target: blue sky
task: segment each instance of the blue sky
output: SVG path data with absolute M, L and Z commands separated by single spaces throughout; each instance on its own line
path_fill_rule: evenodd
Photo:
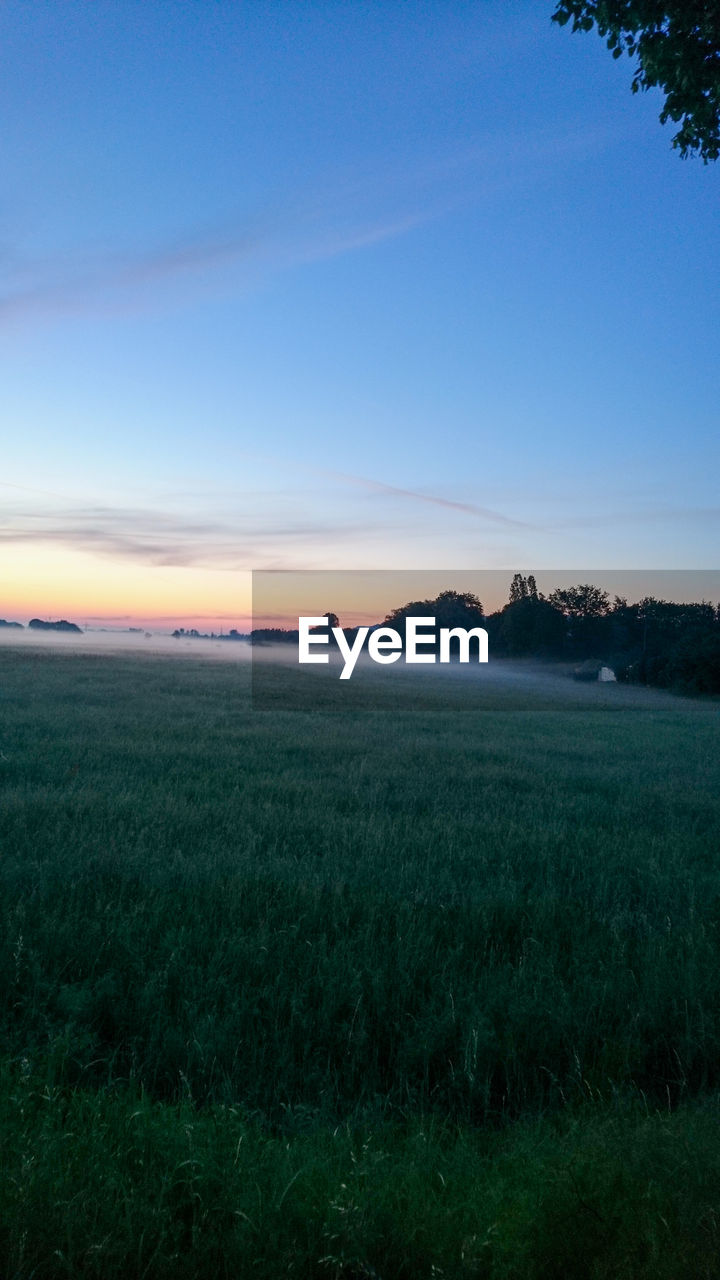
M 718 528 L 718 169 L 678 157 L 658 120 L 659 94 L 630 95 L 631 62 L 613 60 L 596 34 L 574 36 L 550 22 L 553 3 L 152 3 L 14 3 L 0 9 L 2 198 L 0 202 L 0 409 L 3 427 L 1 612 L 16 610 L 169 620 L 242 617 L 251 568 L 470 568 L 715 567 Z

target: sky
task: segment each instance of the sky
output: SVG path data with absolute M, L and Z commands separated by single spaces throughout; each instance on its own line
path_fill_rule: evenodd
M 720 166 L 680 158 L 659 119 L 660 93 L 630 94 L 632 62 L 613 59 L 596 33 L 573 35 L 550 21 L 554 1 L 275 3 L 5 0 L 0 12 L 0 617 L 66 617 L 93 625 L 226 628 L 248 624 L 251 570 L 458 569 L 562 570 L 717 568 L 720 362 L 717 358 Z

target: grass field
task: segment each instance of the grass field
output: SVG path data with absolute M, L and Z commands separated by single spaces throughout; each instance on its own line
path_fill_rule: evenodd
M 0 1271 L 3 1277 L 332 1277 L 339 1278 L 716 1277 L 720 1272 L 720 707 L 622 686 L 579 686 L 566 679 L 506 667 L 495 683 L 449 673 L 440 685 L 379 681 L 343 704 L 336 680 L 318 682 L 320 712 L 293 710 L 292 673 L 272 664 L 263 676 L 263 707 L 251 707 L 248 665 L 161 657 L 94 656 L 5 648 L 0 653 L 2 1000 Z

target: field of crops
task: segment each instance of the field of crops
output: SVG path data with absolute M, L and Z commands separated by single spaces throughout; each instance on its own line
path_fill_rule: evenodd
M 277 663 L 263 673 L 263 703 L 251 705 L 249 664 L 156 656 L 84 655 L 6 647 L 0 653 L 0 997 L 2 1001 L 0 1274 L 13 1280 L 47 1277 L 265 1277 L 396 1278 L 715 1277 L 720 1269 L 720 706 L 637 688 L 579 685 L 550 670 L 505 667 L 493 681 L 466 670 L 428 684 L 416 676 L 341 689 L 331 673 L 318 684 L 318 711 L 295 709 L 292 671 Z

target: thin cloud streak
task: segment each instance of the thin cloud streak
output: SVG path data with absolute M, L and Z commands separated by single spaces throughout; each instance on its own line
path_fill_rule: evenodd
M 54 544 L 75 550 L 139 561 L 155 567 L 214 568 L 236 571 L 259 567 L 275 567 L 280 556 L 286 563 L 299 549 L 322 548 L 361 538 L 367 527 L 361 523 L 330 524 L 300 516 L 279 521 L 266 513 L 249 512 L 234 519 L 205 521 L 156 511 L 131 508 L 91 507 L 39 515 L 34 512 L 15 512 L 0 533 L 0 546 Z
M 193 275 L 208 276 L 219 267 L 228 266 L 272 272 L 357 252 L 405 234 L 430 219 L 431 213 L 417 212 L 393 219 L 371 219 L 342 231 L 302 227 L 285 231 L 276 223 L 269 222 L 264 228 L 241 227 L 231 234 L 189 236 L 173 245 L 131 255 L 110 254 L 89 262 L 77 260 L 59 268 L 59 279 L 41 279 L 33 285 L 0 294 L 0 323 L 8 323 L 35 315 L 39 317 L 86 310 L 143 290 L 144 286 L 177 280 Z
M 252 568 L 285 568 L 300 563 L 307 568 L 319 555 L 323 560 L 344 548 L 354 559 L 359 548 L 365 548 L 372 558 L 371 546 L 379 540 L 399 537 L 407 544 L 416 540 L 418 529 L 398 516 L 398 501 L 479 520 L 498 530 L 539 531 L 555 537 L 585 528 L 613 529 L 662 523 L 678 525 L 718 522 L 720 511 L 717 507 L 617 511 L 613 513 L 579 516 L 543 526 L 525 523 L 483 506 L 408 489 L 364 477 L 332 472 L 298 463 L 298 469 L 319 473 L 368 493 L 394 500 L 384 519 L 363 519 L 362 507 L 349 511 L 330 500 L 324 503 L 319 519 L 317 499 L 312 500 L 312 515 L 303 494 L 252 492 L 229 495 L 235 509 L 219 517 L 133 505 L 91 505 L 27 486 L 0 482 L 2 488 L 56 498 L 43 509 L 11 506 L 0 531 L 0 547 L 46 544 L 156 567 L 211 569 L 246 571 Z M 436 528 L 434 538 L 439 547 L 447 535 L 453 537 L 453 525 L 445 521 Z M 520 548 L 512 548 L 511 560 L 516 558 Z M 499 551 L 495 544 L 485 554 Z
M 396 515 L 380 520 L 337 518 L 328 503 L 326 519 L 306 518 L 301 510 L 288 516 L 287 501 L 297 507 L 298 495 L 254 492 L 234 495 L 235 504 L 245 504 L 245 510 L 222 520 L 183 516 L 151 508 L 98 506 L 60 498 L 61 506 L 43 512 L 19 510 L 0 533 L 0 544 L 54 543 L 97 554 L 131 559 L 160 567 L 218 567 L 232 570 L 284 565 L 289 557 L 326 550 L 336 545 L 367 544 L 369 538 L 413 533 Z M 465 516 L 508 529 L 533 529 L 530 525 L 479 505 L 391 485 L 384 482 L 298 463 L 292 469 L 315 474 L 392 500 L 415 504 Z M 1 481 L 3 487 L 28 492 L 35 490 Z M 41 496 L 61 497 L 39 489 Z
M 495 524 L 527 530 L 535 529 L 538 527 L 507 516 L 490 508 L 471 503 L 462 502 L 395 486 L 363 477 L 339 472 L 328 472 L 344 482 L 362 487 L 372 492 L 390 495 L 472 515 Z
M 460 207 L 491 197 L 494 192 L 525 182 L 547 155 L 583 153 L 603 146 L 607 139 L 602 130 L 517 137 L 493 138 L 442 157 L 427 158 L 398 174 L 397 168 L 368 172 L 350 181 L 321 184 L 320 189 L 292 198 L 283 193 L 276 206 L 283 212 L 243 217 L 223 227 L 187 233 L 162 245 L 129 253 L 109 252 L 101 256 L 78 253 L 73 257 L 21 262 L 13 255 L 15 281 L 24 281 L 0 294 L 0 325 L 35 315 L 41 317 L 92 309 L 142 291 L 147 286 L 195 276 L 209 276 L 221 266 L 274 272 L 363 250 L 401 236 Z M 514 167 L 508 174 L 506 154 L 513 153 Z M 472 180 L 463 186 L 463 173 Z

